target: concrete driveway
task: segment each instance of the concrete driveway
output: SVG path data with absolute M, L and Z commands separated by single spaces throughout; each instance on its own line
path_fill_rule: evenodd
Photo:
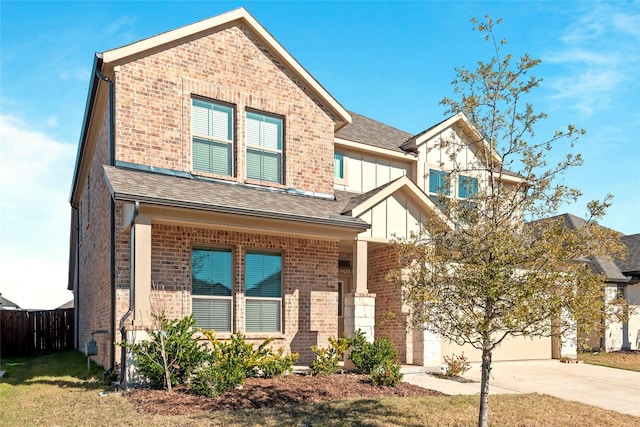
M 575 401 L 640 417 L 640 372 L 601 367 L 582 363 L 572 364 L 561 363 L 556 360 L 545 360 L 543 361 L 497 362 L 493 364 L 490 392 L 494 394 L 510 394 L 536 393 L 545 394 L 571 401 Z M 473 383 L 458 383 L 454 381 L 440 379 L 419 372 L 406 366 L 404 380 L 410 383 L 450 394 L 475 394 L 480 392 L 480 364 L 474 363 L 471 370 L 465 374 L 466 378 L 477 381 Z

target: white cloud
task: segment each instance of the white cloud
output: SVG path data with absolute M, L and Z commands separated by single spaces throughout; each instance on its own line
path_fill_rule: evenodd
M 123 27 L 132 26 L 137 20 L 136 16 L 124 15 L 119 18 L 115 21 L 106 27 L 106 34 L 110 34 L 109 35 L 122 32 Z
M 583 15 L 577 14 L 575 20 L 568 25 L 563 35 L 559 37 L 560 45 L 543 54 L 543 60 L 556 68 L 557 78 L 546 79 L 554 93 L 551 97 L 555 102 L 563 101 L 562 108 L 568 108 L 580 111 L 587 118 L 598 112 L 610 108 L 616 98 L 628 96 L 629 91 L 637 84 L 636 77 L 640 69 L 640 54 L 636 48 L 640 43 L 640 14 L 628 13 L 623 7 L 617 8 L 615 4 L 599 4 Z
M 616 13 L 612 18 L 612 23 L 620 30 L 627 33 L 633 37 L 640 38 L 640 14 L 632 15 L 634 14 Z
M 558 100 L 566 100 L 573 103 L 573 108 L 583 112 L 586 117 L 591 116 L 596 109 L 607 109 L 611 104 L 611 99 L 609 93 L 615 89 L 624 79 L 624 76 L 613 70 L 608 70 L 604 69 L 600 70 L 589 69 L 570 76 L 561 77 L 554 80 L 550 86 L 555 92 L 551 99 Z
M 0 114 L 0 201 L 2 216 L 0 223 L 0 269 L 3 273 L 1 292 L 21 306 L 28 308 L 53 308 L 71 298 L 66 290 L 70 210 L 68 196 L 75 155 L 75 147 L 52 139 L 45 134 L 31 129 L 26 123 L 15 117 Z

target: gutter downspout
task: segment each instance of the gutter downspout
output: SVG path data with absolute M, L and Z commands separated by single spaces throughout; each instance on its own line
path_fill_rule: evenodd
M 110 256 L 111 260 L 110 264 L 111 272 L 111 309 L 110 324 L 111 336 L 110 359 L 110 369 L 113 370 L 115 363 L 115 343 L 116 339 L 115 324 L 116 305 L 115 274 L 115 201 L 112 197 L 110 209 Z M 109 87 L 109 166 L 115 166 L 115 89 L 113 80 L 103 74 L 97 67 L 94 74 L 100 79 L 108 83 Z
M 127 334 L 124 326 L 127 319 L 133 314 L 135 307 L 134 295 L 135 291 L 135 224 L 139 211 L 139 203 L 137 200 L 134 205 L 134 211 L 129 225 L 130 231 L 130 278 L 129 301 L 129 309 L 119 321 L 119 326 L 122 342 L 127 342 Z M 123 390 L 127 389 L 128 380 L 127 377 L 126 354 L 127 350 L 123 347 L 121 352 L 120 377 L 120 385 Z
M 80 263 L 79 259 L 80 253 L 80 229 L 79 220 L 80 218 L 79 209 L 72 207 L 73 212 L 75 216 L 76 240 L 76 255 L 75 276 L 74 307 L 74 317 L 75 339 L 74 345 L 78 350 L 80 347 L 80 335 L 79 326 L 80 310 L 79 312 L 80 304 L 80 280 L 79 276 L 80 272 Z

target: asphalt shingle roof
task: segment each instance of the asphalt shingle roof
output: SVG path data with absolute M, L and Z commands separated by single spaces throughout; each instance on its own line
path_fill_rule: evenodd
M 404 153 L 400 146 L 414 135 L 406 132 L 354 112 L 348 111 L 352 117 L 352 122 L 339 130 L 335 133 L 335 137 L 347 140 Z
M 591 265 L 597 272 L 605 274 L 608 280 L 615 282 L 616 281 L 628 281 L 628 279 L 620 268 L 618 262 L 606 257 L 593 257 L 590 262 Z M 568 213 L 566 213 L 551 218 L 551 219 L 560 218 L 564 220 L 565 225 L 574 230 L 582 228 L 589 223 L 582 218 L 576 216 Z
M 623 273 L 634 273 L 637 275 L 640 271 L 640 234 L 635 234 L 631 235 L 621 236 L 621 242 L 627 246 L 627 255 L 625 260 L 616 260 L 616 264 Z
M 350 199 L 333 199 L 322 197 L 315 197 L 243 185 L 203 179 L 187 176 L 182 177 L 121 167 L 104 166 L 105 177 L 115 200 L 136 201 L 165 206 L 179 207 L 242 215 L 352 228 L 364 230 L 369 227 L 366 222 L 341 213 Z

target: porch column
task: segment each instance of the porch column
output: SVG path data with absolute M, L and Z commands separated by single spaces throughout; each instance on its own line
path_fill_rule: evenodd
M 363 331 L 368 341 L 372 342 L 374 338 L 375 312 L 375 294 L 368 293 L 367 282 L 367 267 L 368 263 L 367 242 L 362 240 L 355 240 L 353 250 L 353 257 L 354 263 L 352 271 L 354 293 L 344 295 L 344 331 L 346 335 L 353 336 L 354 332 L 359 329 Z
M 134 305 L 133 322 L 134 329 L 143 329 L 151 325 L 151 315 L 152 311 L 151 304 L 151 218 L 147 215 L 139 215 L 136 219 L 133 229 L 132 238 L 133 238 L 132 261 L 132 265 L 134 269 L 134 294 L 133 301 Z

